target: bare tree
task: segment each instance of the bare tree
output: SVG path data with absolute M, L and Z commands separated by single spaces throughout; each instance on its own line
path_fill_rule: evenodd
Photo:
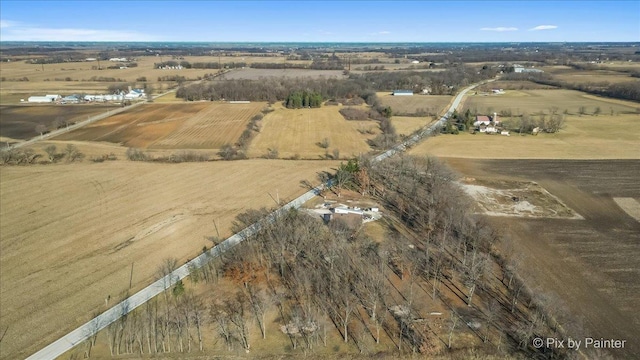
M 271 300 L 268 294 L 264 291 L 255 288 L 255 286 L 251 284 L 247 284 L 246 288 L 248 293 L 248 297 L 250 304 L 255 316 L 261 331 L 263 340 L 266 338 L 266 333 L 265 314 L 268 309 L 270 305 Z
M 212 320 L 216 323 L 219 335 L 223 338 L 228 350 L 231 351 L 233 343 L 232 342 L 232 336 L 230 316 L 223 305 L 217 304 L 212 304 L 210 312 Z
M 84 156 L 73 144 L 68 144 L 66 148 L 65 149 L 65 153 L 67 161 L 68 162 L 73 162 L 77 160 L 81 160 Z
M 486 254 L 482 253 L 478 254 L 475 250 L 470 263 L 465 267 L 464 278 L 464 282 L 466 287 L 468 291 L 467 300 L 467 305 L 471 306 L 473 296 L 475 292 L 477 286 L 479 282 L 483 276 L 487 268 L 487 264 L 488 260 Z
M 247 324 L 247 299 L 244 293 L 238 292 L 235 299 L 226 301 L 225 307 L 229 316 L 229 320 L 235 327 L 239 336 L 242 345 L 246 352 L 249 352 L 250 348 L 249 337 L 249 330 Z
M 35 131 L 40 134 L 41 138 L 47 130 L 47 127 L 43 124 L 39 124 L 35 126 Z
M 449 332 L 448 337 L 448 347 L 450 350 L 451 346 L 453 333 L 456 328 L 458 325 L 460 318 L 460 317 L 455 310 L 451 309 L 450 313 L 450 317 L 448 323 L 448 328 Z
M 52 144 L 45 147 L 44 151 L 47 153 L 49 160 L 49 162 L 54 162 L 56 159 L 56 151 L 57 149 L 55 145 Z

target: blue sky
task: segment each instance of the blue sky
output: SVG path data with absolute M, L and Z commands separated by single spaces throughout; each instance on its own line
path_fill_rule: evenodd
M 612 1 L 401 1 L 205 1 L 49 1 L 1 0 L 0 5 L 0 41 L 191 41 L 214 42 L 505 42 L 640 41 L 640 0 Z

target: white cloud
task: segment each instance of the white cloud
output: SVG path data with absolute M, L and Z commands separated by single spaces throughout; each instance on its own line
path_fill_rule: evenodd
M 390 31 L 381 31 L 377 34 L 384 35 L 390 34 Z
M 7 28 L 15 26 L 19 24 L 19 23 L 13 21 L 5 20 L 0 20 L 0 28 Z
M 486 28 L 482 28 L 479 30 L 486 31 L 507 32 L 508 31 L 516 31 L 519 29 L 515 27 L 498 27 L 492 28 L 484 27 Z
M 120 30 L 85 29 L 81 28 L 46 28 L 23 24 L 16 22 L 5 20 L 0 20 L 0 28 L 2 28 L 2 40 L 5 41 L 149 41 L 160 40 L 158 37 L 134 31 Z
M 549 30 L 555 29 L 559 27 L 555 25 L 540 25 L 533 28 L 529 29 L 529 31 Z

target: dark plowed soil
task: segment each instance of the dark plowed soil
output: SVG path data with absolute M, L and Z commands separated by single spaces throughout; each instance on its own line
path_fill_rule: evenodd
M 489 180 L 505 179 L 535 181 L 586 219 L 582 220 L 509 218 L 505 217 L 491 217 L 491 221 L 513 240 L 515 250 L 523 256 L 521 268 L 525 274 L 545 291 L 557 294 L 567 306 L 574 321 L 567 322 L 568 335 L 575 339 L 582 339 L 586 337 L 627 340 L 623 349 L 609 350 L 610 354 L 616 358 L 640 359 L 640 314 L 637 310 L 640 300 L 640 223 L 627 214 L 615 204 L 612 197 L 625 197 L 640 198 L 640 160 L 480 160 L 451 158 L 445 160 L 464 176 Z M 595 349 L 586 349 L 584 354 L 590 357 L 597 356 Z

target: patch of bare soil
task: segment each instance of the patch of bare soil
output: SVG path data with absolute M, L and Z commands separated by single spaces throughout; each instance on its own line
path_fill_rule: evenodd
M 459 183 L 463 190 L 476 201 L 482 213 L 492 216 L 501 216 L 547 218 L 584 219 L 570 208 L 559 199 L 535 182 L 515 181 L 496 181 L 488 182 L 484 185 L 479 184 L 472 178 L 466 178 L 463 182 Z

